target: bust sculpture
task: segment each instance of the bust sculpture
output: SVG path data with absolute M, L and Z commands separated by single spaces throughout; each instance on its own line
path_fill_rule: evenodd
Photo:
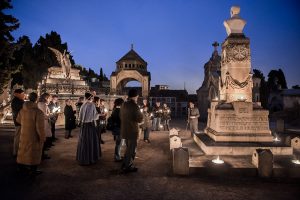
M 246 21 L 239 16 L 240 11 L 240 7 L 238 6 L 232 6 L 231 9 L 231 18 L 225 21 L 224 20 L 224 25 L 226 29 L 227 34 L 228 36 L 233 33 L 242 34 L 243 32 L 244 27 L 246 23 Z

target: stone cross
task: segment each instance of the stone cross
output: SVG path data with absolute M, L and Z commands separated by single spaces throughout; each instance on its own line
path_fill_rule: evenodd
M 217 51 L 217 49 L 219 45 L 220 44 L 216 41 L 211 45 L 213 46 L 215 51 Z

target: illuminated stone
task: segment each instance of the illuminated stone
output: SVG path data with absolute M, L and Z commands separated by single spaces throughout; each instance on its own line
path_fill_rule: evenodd
M 272 152 L 268 149 L 257 149 L 253 152 L 252 159 L 252 164 L 256 166 L 258 170 L 258 175 L 262 177 L 270 177 L 272 176 L 273 168 L 273 156 Z
M 181 148 L 177 148 L 173 149 L 173 172 L 174 174 L 183 175 L 188 175 L 189 173 L 189 152 L 188 148 L 184 148 L 180 147 Z

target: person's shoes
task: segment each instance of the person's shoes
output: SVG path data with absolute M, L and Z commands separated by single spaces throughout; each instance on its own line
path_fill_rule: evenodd
M 106 143 L 102 140 L 100 140 L 101 145 L 102 144 L 104 144 Z
M 137 172 L 138 170 L 138 168 L 134 167 L 127 167 L 129 168 L 124 168 L 123 167 L 122 172 L 126 174 L 126 173 Z
M 117 162 L 122 162 L 124 160 L 121 158 L 114 158 L 114 161 Z
M 47 155 L 43 155 L 42 158 L 42 160 L 49 159 L 51 159 L 51 157 Z
M 50 147 L 55 146 L 52 142 L 50 145 Z
M 69 139 L 69 136 L 65 136 L 65 139 Z
M 43 171 L 39 170 L 33 170 L 35 171 L 30 171 L 30 175 L 39 175 L 43 173 Z
M 69 138 L 73 138 L 73 136 L 71 135 L 69 135 Z
M 52 138 L 53 143 L 54 142 L 58 140 L 58 138 L 54 137 L 56 138 Z
M 145 139 L 144 142 L 147 143 L 151 143 L 149 139 Z

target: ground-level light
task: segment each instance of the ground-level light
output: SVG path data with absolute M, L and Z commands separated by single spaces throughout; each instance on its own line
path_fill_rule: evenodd
M 224 164 L 224 161 L 221 159 L 220 158 L 218 155 L 217 158 L 212 160 L 213 163 L 218 164 Z

